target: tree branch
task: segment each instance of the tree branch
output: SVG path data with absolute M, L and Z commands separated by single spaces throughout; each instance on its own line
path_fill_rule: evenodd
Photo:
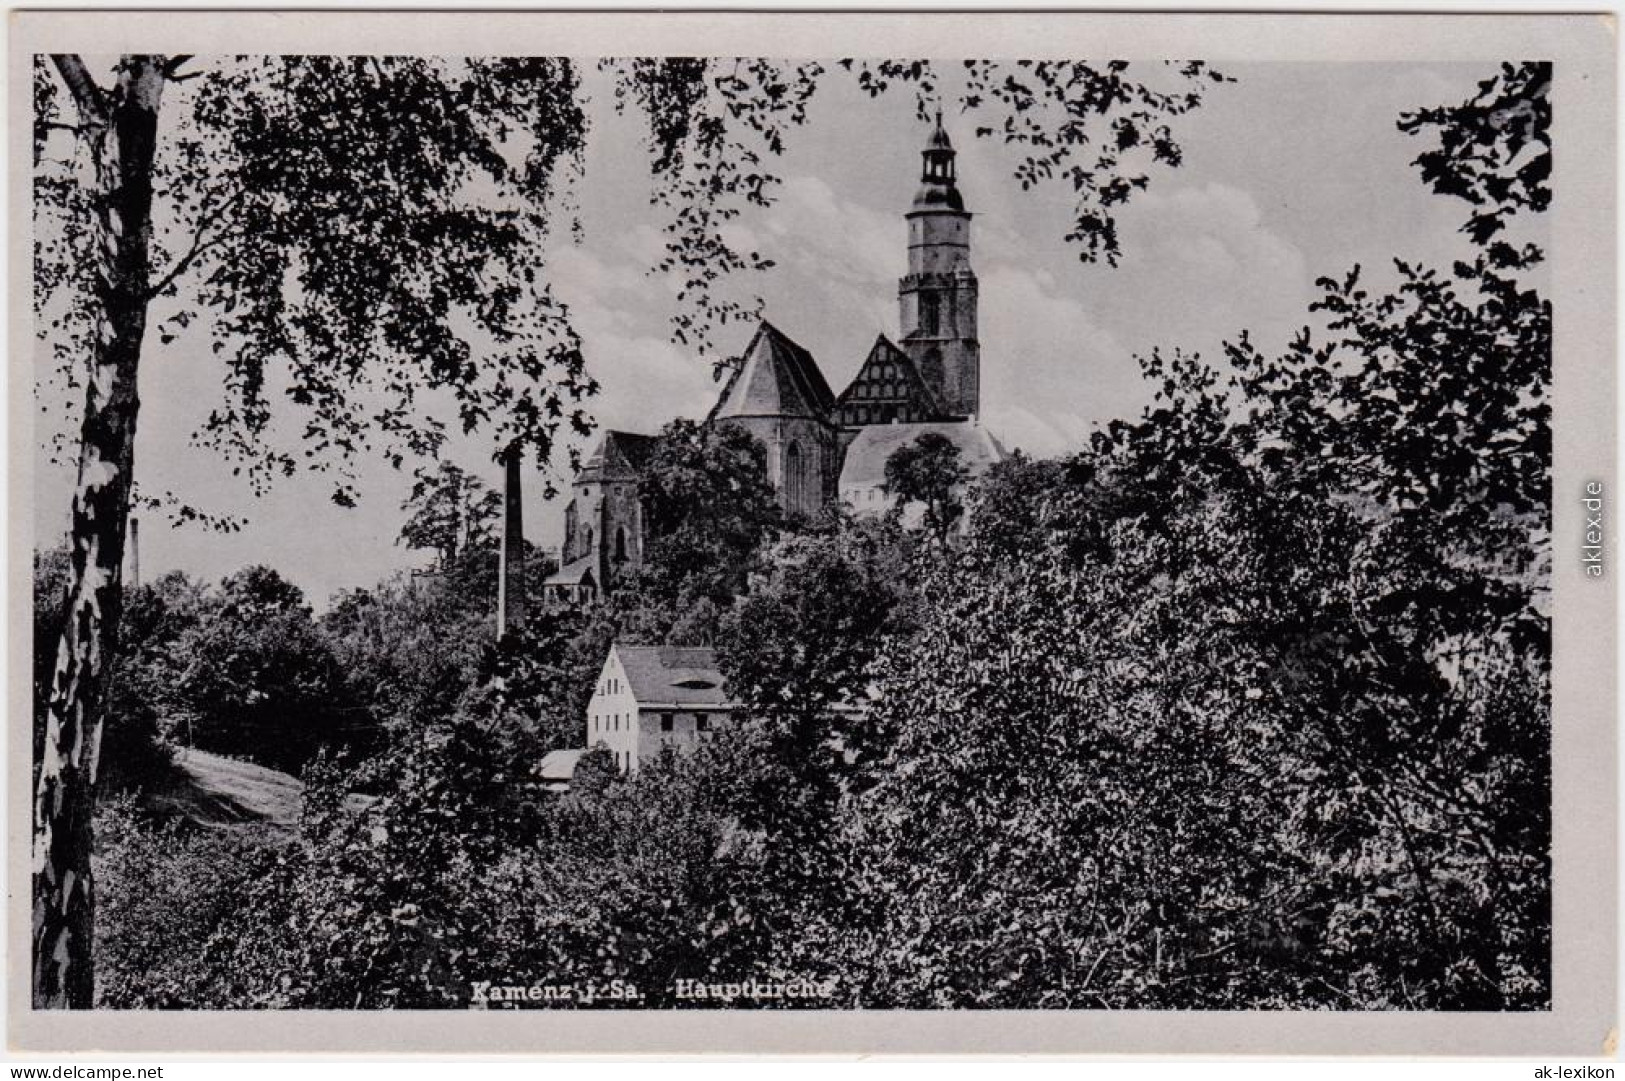
M 105 93 L 97 85 L 81 58 L 76 54 L 52 54 L 52 60 L 74 100 L 81 117 L 96 124 L 105 124 L 108 116 L 108 103 Z
M 174 264 L 167 273 L 160 275 L 148 291 L 148 296 L 158 297 L 195 263 L 198 258 L 230 236 L 230 229 L 223 229 L 204 239 L 210 227 L 221 220 L 231 208 L 241 199 L 243 192 L 240 188 L 222 202 L 199 224 L 189 248 Z

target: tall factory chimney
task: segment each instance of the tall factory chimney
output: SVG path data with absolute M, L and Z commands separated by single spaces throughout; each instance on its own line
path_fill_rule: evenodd
M 505 470 L 504 485 L 504 523 L 501 546 L 497 620 L 499 637 L 506 637 L 509 633 L 523 628 L 526 618 L 526 608 L 524 588 L 524 551 L 522 497 L 520 465 L 521 453 L 517 446 L 512 446 L 502 456 Z

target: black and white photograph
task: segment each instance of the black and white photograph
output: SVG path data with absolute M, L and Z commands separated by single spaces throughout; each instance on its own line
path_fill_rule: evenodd
M 32 571 L 10 626 L 32 646 L 31 727 L 16 718 L 11 754 L 27 758 L 28 939 L 12 945 L 34 1012 L 545 1011 L 1547 1014 L 1554 1009 L 1554 578 L 1612 579 L 1612 458 L 1596 458 L 1591 487 L 1554 479 L 1554 223 L 1564 115 L 1549 51 L 1467 58 L 1284 60 L 1202 52 L 1020 56 L 1002 49 L 914 52 L 892 33 L 863 50 L 619 54 L 530 41 L 510 54 L 357 47 L 12 53 L 29 93 L 13 243 L 24 246 L 12 452 L 31 526 L 11 549 Z

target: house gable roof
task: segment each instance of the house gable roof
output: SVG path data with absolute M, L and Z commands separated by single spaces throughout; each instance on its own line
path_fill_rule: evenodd
M 661 646 L 639 646 L 615 643 L 611 653 L 618 658 L 629 688 L 639 705 L 666 704 L 681 706 L 723 706 L 728 704 L 714 650 L 710 648 L 685 648 Z
M 826 420 L 834 405 L 834 395 L 812 355 L 764 319 L 734 372 L 730 376 L 708 418 L 712 420 L 741 417 L 794 416 Z
M 846 417 L 857 405 L 905 404 L 919 421 L 946 419 L 949 415 L 941 406 L 936 394 L 920 373 L 911 356 L 889 340 L 884 334 L 879 334 L 864 362 L 837 400 L 837 409 L 842 415 L 842 423 L 851 426 L 859 423 Z M 885 388 L 885 393 L 860 398 L 860 391 L 864 386 Z M 885 374 L 885 364 L 894 365 L 896 374 L 892 377 Z M 899 385 L 903 393 L 899 395 L 894 392 Z

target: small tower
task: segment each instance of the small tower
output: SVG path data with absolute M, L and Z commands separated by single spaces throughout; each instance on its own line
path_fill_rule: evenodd
M 898 282 L 902 346 L 945 410 L 959 416 L 975 416 L 979 410 L 978 280 L 970 264 L 970 219 L 956 183 L 954 150 L 938 110 L 935 127 L 922 154 L 922 183 L 906 216 L 908 227 L 908 273 Z
M 619 582 L 642 564 L 644 545 L 643 513 L 639 491 L 644 467 L 658 440 L 654 436 L 606 429 L 582 464 L 572 483 L 572 497 L 565 509 L 565 526 L 559 568 L 542 586 L 547 603 L 554 606 L 583 603 L 612 592 Z

